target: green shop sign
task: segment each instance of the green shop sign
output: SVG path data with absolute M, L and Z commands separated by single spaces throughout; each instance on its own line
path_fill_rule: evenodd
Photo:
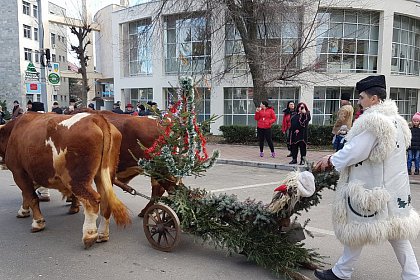
M 60 83 L 60 76 L 58 74 L 54 73 L 50 73 L 48 76 L 48 81 L 53 85 L 59 85 Z

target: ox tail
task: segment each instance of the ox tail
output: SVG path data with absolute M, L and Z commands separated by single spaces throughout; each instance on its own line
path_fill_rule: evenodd
M 112 213 L 115 221 L 118 226 L 125 226 L 131 224 L 131 221 L 127 207 L 118 199 L 113 189 L 113 182 L 115 178 L 116 170 L 118 163 L 121 141 L 122 137 L 120 132 L 113 125 L 108 123 L 104 118 L 104 127 L 102 128 L 103 134 L 103 152 L 99 175 L 102 184 L 96 184 L 101 186 L 101 190 L 98 190 L 103 198 L 101 201 L 101 211 L 105 218 L 109 218 Z

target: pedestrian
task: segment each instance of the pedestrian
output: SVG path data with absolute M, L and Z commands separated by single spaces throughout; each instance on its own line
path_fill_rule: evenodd
M 260 157 L 264 156 L 263 150 L 264 146 L 264 141 L 266 140 L 271 152 L 271 157 L 273 158 L 275 157 L 275 153 L 272 138 L 272 126 L 276 121 L 276 117 L 273 107 L 269 106 L 267 101 L 262 101 L 257 109 L 254 117 L 257 122 L 257 134 L 259 142 L 260 153 Z
M 4 118 L 5 116 L 5 112 L 4 114 L 3 109 L 1 105 L 0 107 L 0 125 L 4 125 L 6 123 Z
M 146 112 L 145 106 L 142 104 L 141 103 L 138 107 L 138 116 L 145 116 L 147 115 Z
M 355 111 L 354 121 L 360 117 L 360 115 L 364 114 L 363 113 L 363 109 L 361 105 L 360 104 L 356 105 L 358 106 L 358 108 L 356 112 Z
M 30 100 L 29 99 L 26 106 L 26 111 L 29 112 L 27 111 L 32 111 L 32 101 Z
M 52 112 L 54 112 L 58 114 L 63 114 L 63 110 L 59 107 L 59 105 L 57 101 L 56 101 L 54 102 L 53 103 L 52 108 Z
M 412 125 L 410 129 L 412 134 L 411 143 L 407 151 L 408 155 L 407 162 L 408 174 L 411 175 L 412 173 L 411 169 L 412 167 L 412 161 L 414 160 L 415 164 L 415 168 L 414 175 L 419 175 L 420 159 L 420 126 L 419 128 L 420 122 L 420 112 L 417 112 L 413 115 L 412 120 Z
M 93 103 L 89 103 L 88 105 L 88 109 L 89 108 L 93 110 L 95 110 L 95 107 Z
M 292 157 L 292 161 L 288 164 L 297 164 L 298 150 L 300 150 L 301 159 L 299 165 L 304 165 L 306 162 L 307 147 L 308 135 L 308 126 L 311 119 L 310 113 L 306 104 L 301 101 L 297 106 L 297 113 L 291 116 L 290 138 L 290 142 Z
M 67 115 L 72 113 L 77 108 L 76 101 L 74 98 L 71 98 L 69 101 L 69 105 L 67 109 L 65 111 L 64 109 L 64 114 L 68 114 Z
M 296 113 L 294 101 L 288 101 L 286 108 L 283 111 L 282 129 L 282 133 L 284 134 L 288 150 L 290 151 L 287 157 L 291 157 L 292 155 L 290 145 L 290 141 L 289 136 L 290 138 L 290 133 L 291 119 L 292 115 Z
M 344 252 L 332 269 L 315 271 L 315 276 L 322 280 L 330 280 L 351 279 L 353 268 L 362 251 L 363 247 L 368 244 L 378 244 L 388 240 L 393 248 L 397 258 L 402 268 L 402 280 L 420 280 L 420 272 L 415 255 L 409 240 L 417 238 L 420 228 L 420 216 L 412 207 L 411 203 L 410 186 L 405 164 L 406 158 L 406 149 L 410 143 L 411 134 L 407 122 L 398 113 L 398 108 L 395 102 L 390 99 L 386 100 L 386 87 L 384 75 L 366 77 L 356 84 L 359 95 L 358 103 L 362 105 L 364 112 L 353 125 L 347 136 L 347 142 L 344 148 L 329 156 L 322 158 L 315 166 L 314 171 L 329 170 L 333 168 L 340 172 L 340 178 L 337 184 L 335 201 L 333 207 L 333 223 L 336 236 L 344 246 Z
M 347 129 L 351 129 L 353 118 L 354 111 L 353 107 L 350 102 L 350 93 L 346 92 L 342 92 L 340 100 L 340 108 L 337 114 L 337 118 L 332 130 L 333 138 L 333 148 L 337 151 L 343 147 L 344 136 L 339 133 L 340 128 L 344 125 L 347 126 Z
M 130 103 L 128 103 L 125 108 L 125 110 L 124 114 L 128 114 L 131 115 L 135 112 L 132 104 Z
M 121 110 L 120 105 L 120 104 L 121 103 L 117 102 L 113 104 L 113 107 L 112 112 L 119 114 L 123 114 L 125 113 Z
M 23 109 L 20 106 L 18 100 L 15 100 L 13 103 L 14 106 L 12 110 L 12 120 L 15 119 L 24 113 Z

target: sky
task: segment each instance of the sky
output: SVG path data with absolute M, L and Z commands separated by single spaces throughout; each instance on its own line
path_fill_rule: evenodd
M 79 17 L 79 10 L 81 6 L 81 1 L 79 0 L 49 0 L 49 2 L 51 2 L 55 4 L 65 8 L 68 15 L 68 16 L 73 17 Z M 119 4 L 121 0 L 86 0 L 87 7 L 90 12 L 92 16 L 100 9 L 108 5 L 113 4 Z M 133 2 L 137 2 L 135 1 L 130 1 L 130 5 Z

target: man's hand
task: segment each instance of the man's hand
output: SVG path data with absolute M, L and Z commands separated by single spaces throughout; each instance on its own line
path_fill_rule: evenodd
M 331 155 L 326 155 L 328 156 L 324 156 L 321 160 L 318 161 L 313 169 L 313 171 L 318 172 L 328 171 L 333 169 L 333 165 L 331 164 L 330 159 Z

